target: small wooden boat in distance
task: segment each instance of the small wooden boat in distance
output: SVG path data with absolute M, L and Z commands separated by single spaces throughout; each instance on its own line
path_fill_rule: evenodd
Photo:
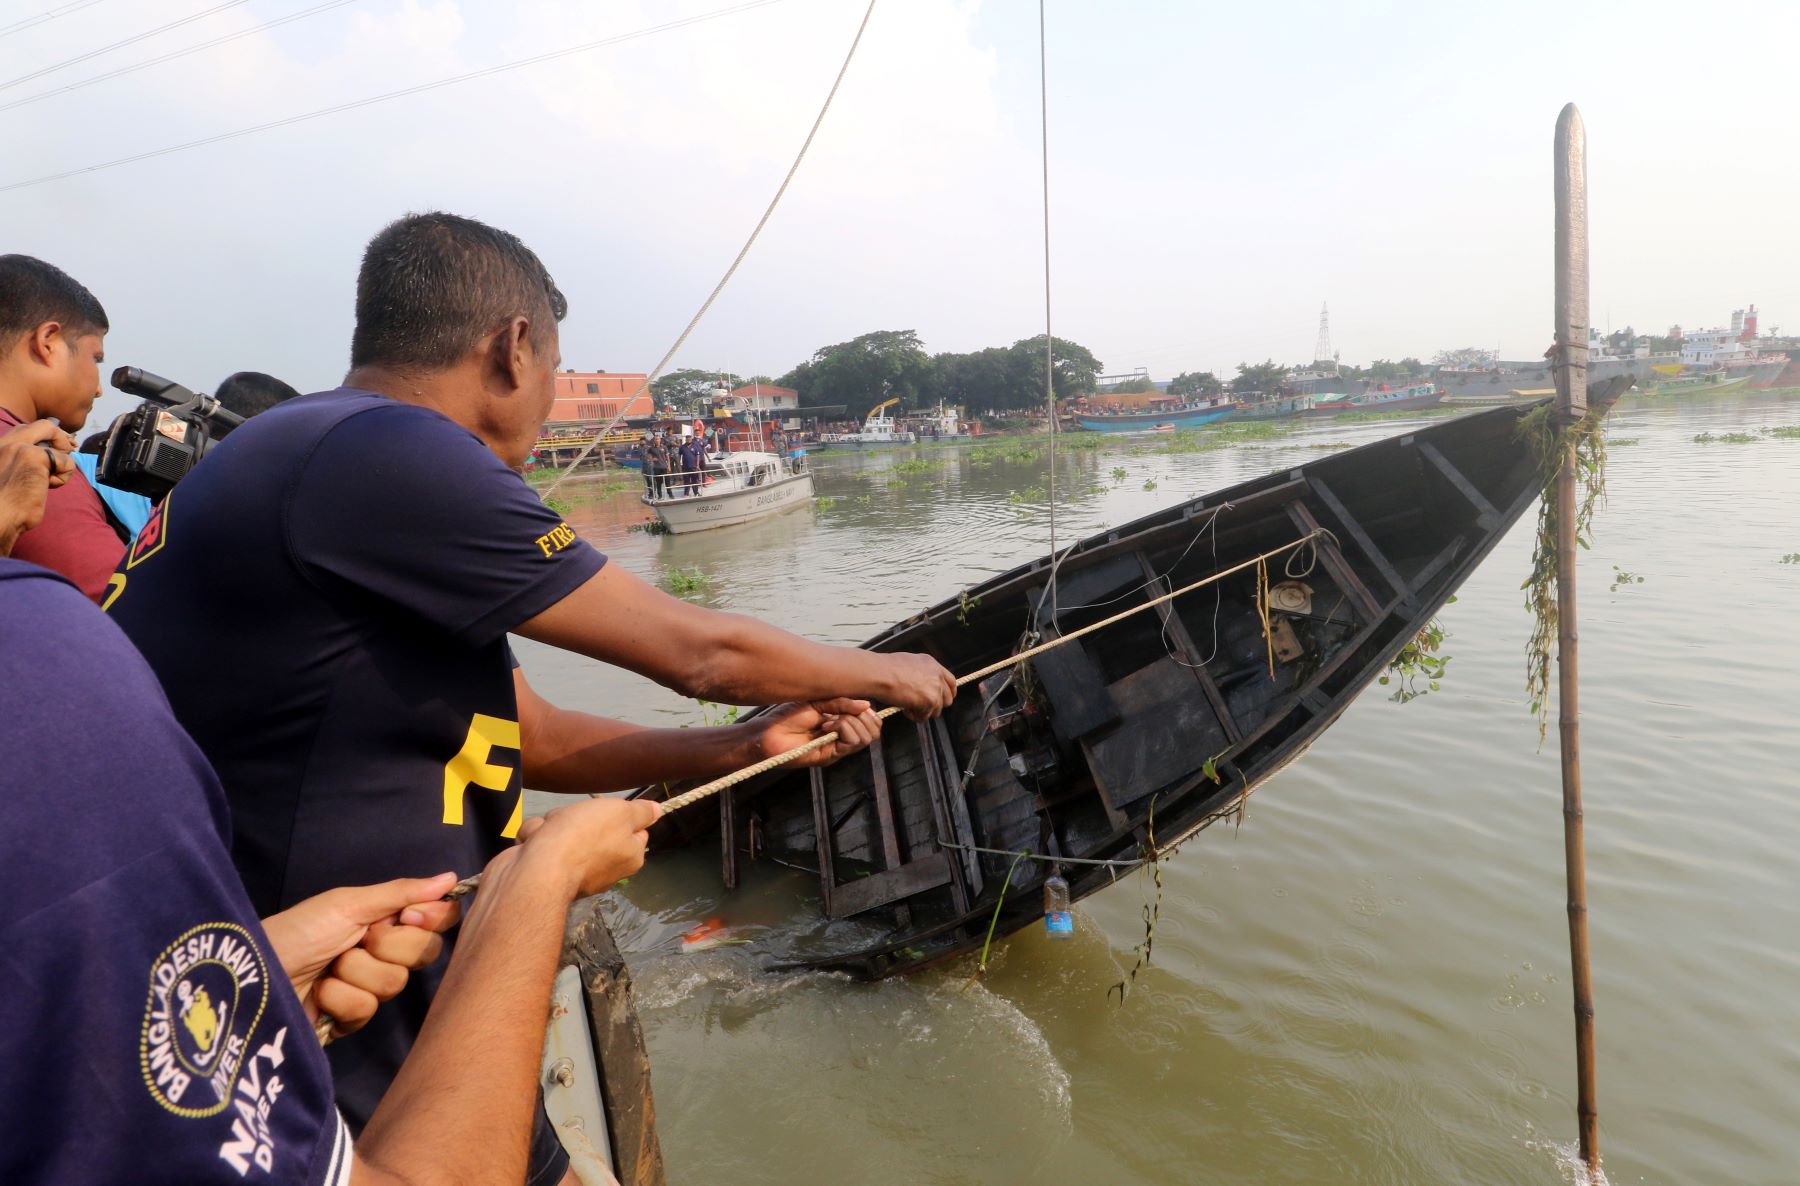
M 1435 383 L 1427 382 L 1396 388 L 1383 384 L 1355 396 L 1341 397 L 1319 397 L 1307 411 L 1307 415 L 1323 415 L 1347 412 L 1421 410 L 1437 407 L 1445 399 L 1442 391 Z
M 1228 397 L 1222 395 L 1184 403 L 1174 399 L 1163 401 L 1166 405 L 1141 413 L 1119 412 L 1098 413 L 1080 412 L 1074 418 L 1081 428 L 1092 431 L 1115 433 L 1173 430 L 1193 428 L 1227 419 L 1237 412 L 1237 405 Z
M 927 651 L 956 673 L 973 671 L 1249 561 L 1242 570 L 967 686 L 944 717 L 925 723 L 892 717 L 874 748 L 824 769 L 768 772 L 656 826 L 655 847 L 707 839 L 720 844 L 725 888 L 754 871 L 763 909 L 777 873 L 794 909 L 762 946 L 777 965 L 835 968 L 874 978 L 902 972 L 979 947 L 999 906 L 996 935 L 1019 930 L 1042 917 L 1042 885 L 1054 865 L 1016 853 L 1057 859 L 1076 899 L 1109 886 L 1121 870 L 1075 860 L 1139 863 L 1184 841 L 1234 808 L 1244 795 L 1302 753 L 1415 637 L 1538 495 L 1543 473 L 1518 429 L 1529 408 L 1510 406 L 1446 421 L 1265 476 L 1146 516 L 994 578 L 901 622 L 864 645 L 879 651 Z M 686 789 L 675 784 L 635 792 L 660 798 Z

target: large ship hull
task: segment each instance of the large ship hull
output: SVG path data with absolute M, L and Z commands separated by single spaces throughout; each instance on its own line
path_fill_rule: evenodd
M 1443 402 L 1442 392 L 1434 392 L 1427 394 L 1384 400 L 1367 396 L 1349 399 L 1316 402 L 1306 415 L 1333 415 L 1345 412 L 1360 412 L 1421 410 L 1435 407 Z
M 1267 420 L 1291 418 L 1308 414 L 1316 406 L 1316 396 L 1309 394 L 1302 394 L 1254 403 L 1240 404 L 1236 418 L 1246 420 Z
M 1745 379 L 1751 387 L 1757 389 L 1767 389 L 1775 386 L 1777 381 L 1787 368 L 1789 360 L 1784 356 L 1765 358 L 1757 362 L 1739 366 L 1726 365 L 1727 380 Z

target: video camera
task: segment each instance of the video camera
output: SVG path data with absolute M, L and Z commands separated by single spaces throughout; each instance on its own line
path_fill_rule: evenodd
M 97 466 L 100 482 L 159 501 L 202 459 L 216 441 L 244 422 L 243 417 L 222 407 L 212 396 L 194 392 L 173 381 L 135 367 L 121 366 L 111 376 L 111 385 L 125 393 L 143 398 L 147 402 L 116 419 L 109 430 Z

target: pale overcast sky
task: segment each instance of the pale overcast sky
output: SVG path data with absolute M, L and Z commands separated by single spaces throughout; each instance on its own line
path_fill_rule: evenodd
M 1564 101 L 1579 102 L 1590 128 L 1595 323 L 1644 330 L 1716 324 L 1754 300 L 1769 324 L 1800 330 L 1800 164 L 1793 155 L 1800 3 L 1749 2 L 1718 9 L 1652 1 L 1271 3 L 1049 0 L 1055 329 L 1093 349 L 1110 370 L 1223 368 L 1244 360 L 1310 358 L 1321 301 L 1330 301 L 1334 346 L 1356 363 L 1470 344 L 1536 357 L 1550 339 L 1552 126 Z M 43 255 L 90 285 L 112 314 L 109 361 L 135 363 L 204 388 L 235 368 L 267 369 L 308 390 L 333 384 L 345 368 L 357 255 L 372 231 L 407 209 L 446 208 L 513 229 L 540 253 L 571 300 L 562 349 L 572 367 L 638 371 L 653 365 L 721 273 L 770 197 L 827 89 L 862 13 L 862 0 L 783 1 L 547 63 L 201 148 L 0 194 L 0 250 Z M 820 346 L 875 329 L 916 328 L 933 351 L 1008 343 L 1041 330 L 1036 4 L 1024 0 L 882 0 L 838 101 L 772 225 L 676 363 L 779 374 Z M 0 187 L 720 9 L 734 0 L 351 0 L 292 24 L 80 90 L 0 111 Z M 0 37 L 0 105 L 316 6 L 322 0 L 255 0 L 27 82 L 19 77 L 211 7 L 220 0 L 102 0 L 78 13 Z M 68 0 L 4 0 L 0 30 Z

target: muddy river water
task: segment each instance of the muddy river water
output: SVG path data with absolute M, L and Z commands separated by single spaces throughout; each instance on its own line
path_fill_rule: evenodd
M 1025 933 L 1005 943 L 984 980 L 971 984 L 967 962 L 875 985 L 819 974 L 766 974 L 741 947 L 681 955 L 679 934 L 709 915 L 746 927 L 778 921 L 755 893 L 721 903 L 714 852 L 658 859 L 611 900 L 648 1036 L 669 1181 L 720 1186 L 807 1183 L 1553 1183 L 1569 1180 L 1574 1074 L 1555 733 L 1541 752 L 1524 696 L 1528 515 L 1443 613 L 1450 663 L 1441 690 L 1401 705 L 1373 687 L 1311 750 L 1256 793 L 1241 827 L 1215 826 L 1167 861 L 1154 961 L 1124 1003 L 1106 991 L 1132 963 L 1152 887 L 1140 873 L 1079 904 L 1073 943 Z M 1581 569 L 1587 827 L 1603 1150 L 1611 1183 L 1796 1183 L 1800 1170 L 1800 561 L 1800 441 L 1757 431 L 1800 424 L 1800 400 L 1766 394 L 1705 404 L 1626 402 L 1613 414 L 1610 498 Z M 658 581 L 677 569 L 701 583 L 695 597 L 828 642 L 856 643 L 917 609 L 1047 550 L 1048 462 L 1019 450 L 938 449 L 818 455 L 819 506 L 739 528 L 670 538 L 627 531 L 647 514 L 630 492 L 574 493 L 570 522 L 618 563 Z M 1057 458 L 1057 533 L 1062 540 L 1412 422 L 1322 423 L 1222 450 L 1174 454 L 1141 437 Z M 534 684 L 558 703 L 654 724 L 703 724 L 705 708 L 603 664 L 520 642 L 520 658 Z

